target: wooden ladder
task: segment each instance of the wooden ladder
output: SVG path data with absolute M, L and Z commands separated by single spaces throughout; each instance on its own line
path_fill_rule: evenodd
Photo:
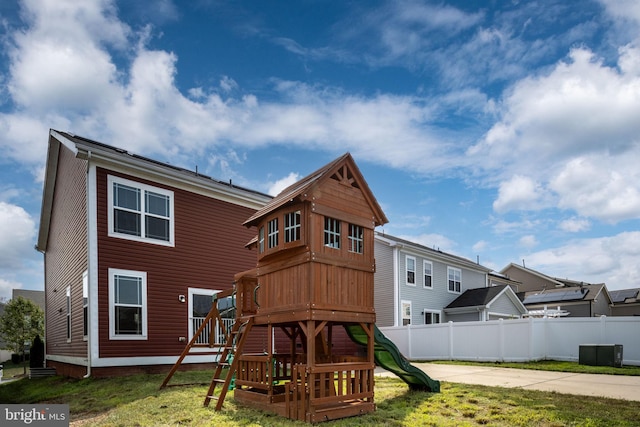
M 239 362 L 239 356 L 242 352 L 243 347 L 247 337 L 253 325 L 254 318 L 253 316 L 246 319 L 237 319 L 233 326 L 230 334 L 228 334 L 226 343 L 223 351 L 218 360 L 215 372 L 204 402 L 204 406 L 207 407 L 212 399 L 217 399 L 215 410 L 217 411 L 221 410 L 225 398 L 233 377 L 237 370 Z M 217 384 L 222 384 L 222 388 L 218 397 L 214 395 Z M 223 368 L 228 368 L 226 375 L 222 379 Z M 233 358 L 231 364 L 228 363 L 228 358 L 230 354 Z
M 215 355 L 219 355 L 220 351 L 218 350 L 207 353 L 199 352 L 190 352 L 195 347 L 207 347 L 212 348 L 216 345 L 214 341 L 215 331 L 215 324 L 221 325 L 224 334 L 227 338 L 231 335 L 225 329 L 218 307 L 218 301 L 223 298 L 234 295 L 235 289 L 229 289 L 215 294 L 211 308 L 201 325 L 195 333 L 160 386 L 160 389 L 166 387 L 170 380 L 177 371 L 186 357 L 191 354 L 203 355 L 208 354 Z M 203 333 L 208 324 L 212 325 L 208 339 L 208 344 L 196 344 L 198 339 Z

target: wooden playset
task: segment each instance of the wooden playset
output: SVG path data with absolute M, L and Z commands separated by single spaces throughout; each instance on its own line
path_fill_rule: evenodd
M 162 385 L 164 387 L 187 356 L 197 347 L 197 337 L 206 331 L 212 335 L 215 328 L 205 328 L 210 321 L 227 339 L 216 355 L 216 368 L 204 404 L 216 399 L 216 411 L 221 409 L 227 392 L 233 387 L 235 400 L 245 405 L 276 413 L 282 416 L 312 423 L 364 414 L 375 410 L 374 397 L 374 368 L 379 355 L 389 355 L 384 338 L 375 327 L 374 294 L 374 228 L 388 221 L 351 156 L 347 153 L 286 189 L 244 223 L 247 227 L 256 227 L 257 237 L 246 245 L 257 251 L 257 268 L 236 275 L 234 289 L 216 294 L 208 317 L 189 343 Z M 408 363 L 398 352 L 394 365 L 411 387 L 438 391 L 438 381 L 420 379 L 408 371 Z M 232 298 L 235 321 L 229 331 L 224 328 L 218 302 L 226 298 Z M 360 344 L 359 351 L 346 351 L 336 344 L 338 337 L 345 337 L 345 330 L 350 338 Z M 250 342 L 263 342 L 262 352 L 249 352 Z

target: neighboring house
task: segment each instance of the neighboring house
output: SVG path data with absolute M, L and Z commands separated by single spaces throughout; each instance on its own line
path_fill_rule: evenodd
M 546 309 L 548 315 L 574 317 L 595 317 L 603 315 L 611 315 L 611 298 L 605 284 L 591 284 L 579 281 L 552 277 L 526 267 L 511 263 L 499 272 L 513 280 L 521 282 L 518 295 L 525 306 L 531 313 L 537 315 L 544 314 Z
M 255 254 L 243 247 L 255 234 L 241 223 L 270 200 L 270 196 L 210 178 L 201 174 L 139 156 L 118 148 L 67 133 L 50 130 L 39 234 L 36 248 L 44 254 L 45 267 L 46 329 L 46 361 L 61 374 L 77 377 L 86 375 L 105 376 L 134 372 L 158 372 L 168 370 L 208 311 L 213 293 L 231 287 L 236 273 L 256 267 Z M 211 358 L 192 356 L 185 363 L 205 362 Z
M 518 292 L 540 291 L 544 289 L 552 289 L 565 287 L 565 283 L 555 278 L 551 277 L 539 272 L 513 263 L 511 263 L 498 272 L 502 275 L 512 280 L 519 282 L 517 293 Z
M 376 271 L 375 278 L 375 306 L 378 326 L 422 325 L 445 322 L 451 319 L 443 309 L 469 289 L 488 287 L 488 268 L 469 260 L 383 233 L 375 233 L 375 244 Z
M 629 289 L 610 291 L 609 292 L 612 301 L 611 316 L 640 316 L 640 288 L 632 288 L 634 289 Z
M 510 286 L 515 293 L 519 293 L 519 289 L 522 283 L 516 280 L 514 280 L 503 274 L 494 271 L 488 272 L 489 286 L 495 286 L 506 285 Z
M 11 357 L 11 353 L 13 353 L 9 350 L 4 349 L 4 348 L 6 344 L 4 340 L 0 336 L 0 364 L 1 364 L 5 361 L 9 360 Z M 0 302 L 0 316 L 4 313 L 5 305 L 7 305 L 3 302 Z
M 527 310 L 509 285 L 504 284 L 502 285 L 492 286 L 483 288 L 469 289 L 444 308 L 444 312 L 448 321 L 485 321 L 492 320 L 520 318 L 527 313 Z
M 40 307 L 44 313 L 45 309 L 45 291 L 34 290 L 14 289 L 12 291 L 12 299 L 17 299 L 19 296 L 27 300 L 31 301 Z
M 557 289 L 547 289 L 539 291 L 532 291 L 519 295 L 522 299 L 523 304 L 531 312 L 540 312 L 546 310 L 551 309 L 568 317 L 598 317 L 603 315 L 607 316 L 611 316 L 611 299 L 604 284 L 592 284 L 579 286 L 569 286 Z

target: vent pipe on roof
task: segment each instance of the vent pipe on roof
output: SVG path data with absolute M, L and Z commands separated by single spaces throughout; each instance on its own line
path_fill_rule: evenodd
M 523 258 L 522 261 L 523 268 L 526 268 L 525 261 Z

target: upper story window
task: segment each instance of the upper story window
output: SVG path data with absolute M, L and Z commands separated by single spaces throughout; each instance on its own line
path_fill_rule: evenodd
M 154 187 L 113 176 L 108 176 L 109 236 L 172 246 L 174 245 L 174 217 L 173 213 L 174 195 L 172 191 Z
M 410 256 L 406 256 L 406 284 L 408 285 L 415 286 L 415 278 L 416 260 L 415 258 Z
M 362 254 L 363 252 L 363 242 L 364 236 L 363 227 L 353 224 L 349 224 L 349 232 L 348 236 L 349 244 L 349 252 L 357 253 Z
M 324 245 L 336 249 L 340 249 L 340 221 L 336 219 L 328 217 L 325 217 L 324 224 Z
M 147 297 L 146 273 L 142 272 L 113 269 L 109 269 L 109 330 L 111 339 L 147 339 L 147 305 L 146 301 Z
M 447 268 L 448 280 L 448 289 L 450 292 L 461 293 L 461 270 L 457 268 L 449 267 Z
M 299 210 L 294 212 L 284 213 L 284 239 L 285 243 L 293 242 L 301 239 L 301 213 Z
M 426 288 L 432 288 L 433 286 L 432 280 L 433 270 L 433 266 L 431 261 L 426 261 L 426 259 L 423 263 L 424 277 L 424 281 L 423 286 Z
M 278 218 L 274 218 L 268 222 L 267 227 L 268 248 L 270 249 L 278 246 Z

